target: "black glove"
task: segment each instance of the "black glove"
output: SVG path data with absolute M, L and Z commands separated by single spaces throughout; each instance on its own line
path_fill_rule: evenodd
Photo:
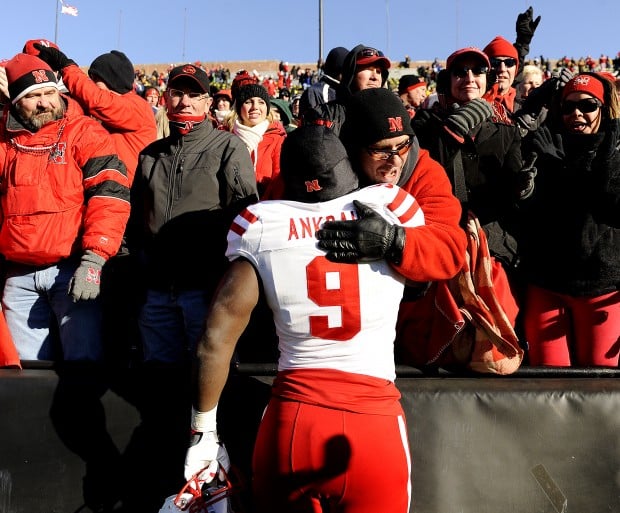
M 361 202 L 354 199 L 353 203 L 359 215 L 359 219 L 350 221 L 336 221 L 326 222 L 316 235 L 319 240 L 318 247 L 327 251 L 327 259 L 336 262 L 352 263 L 360 260 L 369 261 L 385 259 L 397 265 L 401 264 L 405 240 L 405 231 L 402 226 L 391 224 L 373 209 Z
M 518 196 L 521 201 L 528 198 L 534 193 L 535 179 L 537 173 L 537 169 L 534 165 L 538 157 L 537 153 L 532 152 L 520 171 L 518 177 Z
M 535 31 L 542 17 L 538 16 L 534 21 L 533 16 L 533 7 L 530 6 L 526 11 L 518 15 L 516 23 L 516 32 L 517 36 L 516 41 L 518 44 L 529 45 L 533 37 Z
M 448 128 L 458 136 L 463 137 L 472 129 L 491 117 L 493 113 L 492 107 L 490 103 L 480 98 L 477 98 L 470 101 L 458 109 L 452 114 L 448 116 L 445 122 L 447 128 Z
M 543 125 L 533 132 L 532 141 L 532 148 L 538 157 L 547 159 L 563 161 L 565 157 L 561 135 L 559 134 L 552 135 L 548 127 Z
M 67 66 L 76 64 L 73 60 L 69 59 L 65 54 L 56 48 L 44 46 L 36 42 L 33 46 L 39 51 L 38 57 L 45 62 L 55 71 L 60 71 Z
M 574 76 L 572 72 L 568 68 L 560 68 L 560 71 L 553 71 L 551 75 L 551 79 L 555 81 L 555 90 L 560 89 L 564 87 Z

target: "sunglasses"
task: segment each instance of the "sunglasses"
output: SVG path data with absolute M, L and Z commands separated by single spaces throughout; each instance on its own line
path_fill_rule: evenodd
M 472 67 L 465 66 L 451 70 L 452 75 L 459 78 L 465 78 L 468 74 L 470 70 L 474 76 L 479 76 L 488 73 L 489 70 L 487 66 L 480 65 Z
M 572 113 L 576 110 L 578 110 L 582 113 L 590 113 L 595 111 L 601 107 L 601 103 L 595 99 L 581 99 L 583 100 L 573 101 L 568 100 L 563 102 L 561 106 L 561 113 L 564 115 L 568 115 Z
M 383 52 L 380 51 L 376 49 L 368 47 L 366 47 L 358 52 L 357 56 L 358 60 L 359 58 L 378 57 L 382 57 L 384 56 Z
M 499 68 L 503 62 L 507 68 L 513 67 L 517 64 L 517 60 L 514 58 L 507 58 L 503 59 L 497 58 L 490 58 L 490 63 L 493 68 Z
M 373 148 L 369 147 L 365 148 L 367 152 L 373 159 L 378 160 L 387 160 L 396 155 L 403 157 L 409 150 L 412 145 L 413 139 L 411 136 L 409 139 L 393 149 L 383 149 Z
M 182 99 L 186 94 L 190 99 L 192 101 L 197 101 L 207 96 L 205 93 L 193 92 L 184 92 L 184 91 L 172 88 L 168 88 L 167 91 L 170 97 L 177 99 Z

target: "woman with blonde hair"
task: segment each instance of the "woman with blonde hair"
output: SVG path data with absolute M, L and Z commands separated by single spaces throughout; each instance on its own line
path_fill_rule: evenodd
M 233 98 L 233 109 L 225 121 L 227 129 L 242 139 L 249 151 L 255 170 L 258 190 L 260 199 L 273 199 L 281 196 L 280 181 L 276 179 L 280 171 L 280 157 L 281 147 L 286 135 L 283 125 L 274 119 L 271 109 L 270 98 L 266 89 L 258 83 L 256 78 L 246 72 L 239 72 L 233 81 L 231 91 Z

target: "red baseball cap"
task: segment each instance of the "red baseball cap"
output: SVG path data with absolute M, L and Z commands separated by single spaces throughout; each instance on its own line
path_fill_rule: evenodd
M 365 66 L 377 63 L 381 67 L 386 70 L 390 68 L 391 64 L 390 60 L 384 56 L 383 52 L 373 48 L 369 47 L 365 47 L 356 53 L 356 68 Z
M 33 46 L 34 44 L 38 44 L 45 47 L 50 47 L 59 50 L 59 47 L 53 42 L 46 39 L 31 39 L 26 42 L 24 46 L 22 51 L 27 54 L 37 56 L 39 55 L 39 50 Z
M 446 67 L 449 71 L 456 59 L 460 58 L 467 55 L 472 55 L 478 58 L 486 64 L 486 66 L 490 68 L 490 62 L 488 56 L 484 52 L 479 49 L 475 47 L 467 47 L 458 50 L 454 52 L 447 58 Z

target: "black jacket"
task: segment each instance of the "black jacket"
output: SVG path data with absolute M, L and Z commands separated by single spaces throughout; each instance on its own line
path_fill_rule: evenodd
M 541 152 L 536 163 L 538 171 L 534 193 L 524 204 L 522 230 L 519 237 L 522 254 L 524 277 L 531 283 L 552 291 L 569 295 L 594 297 L 617 290 L 620 284 L 620 153 L 618 149 L 618 119 L 606 124 L 603 131 L 592 135 L 578 135 L 560 134 L 565 157 L 561 160 L 552 158 L 549 154 Z
M 452 111 L 443 109 L 438 105 L 430 110 L 419 110 L 412 122 L 421 147 L 427 149 L 433 158 L 441 163 L 445 168 L 453 187 L 453 191 L 462 204 L 465 222 L 468 209 L 475 213 L 487 235 L 491 254 L 508 266 L 514 266 L 518 264 L 517 243 L 514 235 L 517 212 L 516 208 L 519 188 L 519 176 L 522 166 L 519 131 L 516 126 L 488 121 L 484 121 L 467 136 L 462 144 L 445 130 L 444 120 Z

